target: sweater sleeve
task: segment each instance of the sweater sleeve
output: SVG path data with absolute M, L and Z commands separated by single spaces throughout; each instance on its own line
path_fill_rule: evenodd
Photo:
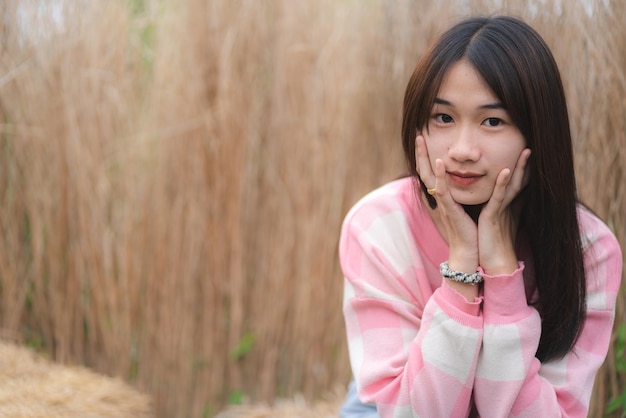
M 582 214 L 581 226 L 585 232 L 583 238 L 587 288 L 587 307 L 585 324 L 573 350 L 561 359 L 542 363 L 535 357 L 541 328 L 541 322 L 538 312 L 527 304 L 522 276 L 523 265 L 511 276 L 485 277 L 483 313 L 484 321 L 483 346 L 478 362 L 474 386 L 476 406 L 481 417 L 586 417 L 595 377 L 606 356 L 610 342 L 614 316 L 615 303 L 621 279 L 622 260 L 620 248 L 613 234 L 596 218 Z
M 482 338 L 482 318 L 480 314 L 480 300 L 471 303 L 445 284 L 432 293 L 420 256 L 411 237 L 405 215 L 399 210 L 374 215 L 367 207 L 349 214 L 344 224 L 340 241 L 340 259 L 345 278 L 344 310 L 351 364 L 360 397 L 363 402 L 376 404 L 381 417 L 452 417 L 467 416 L 472 402 L 472 389 Z

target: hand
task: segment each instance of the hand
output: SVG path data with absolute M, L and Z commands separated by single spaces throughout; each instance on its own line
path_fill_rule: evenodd
M 521 153 L 512 172 L 507 168 L 503 169 L 498 175 L 491 197 L 481 211 L 478 222 L 478 233 L 479 263 L 485 272 L 491 275 L 504 274 L 510 274 L 518 268 L 517 258 L 514 247 L 519 217 L 519 207 L 513 207 L 511 204 L 514 199 L 526 185 L 528 181 L 527 163 L 532 151 L 526 147 Z
M 426 187 L 436 189 L 435 196 L 438 205 L 436 211 L 431 213 L 434 221 L 440 229 L 450 248 L 449 265 L 451 269 L 471 273 L 476 271 L 479 259 L 478 240 L 478 232 L 476 224 L 465 211 L 461 205 L 454 201 L 448 190 L 445 175 L 445 167 L 443 161 L 438 159 L 435 164 L 435 170 L 432 168 L 424 138 L 420 133 L 416 139 L 416 170 Z

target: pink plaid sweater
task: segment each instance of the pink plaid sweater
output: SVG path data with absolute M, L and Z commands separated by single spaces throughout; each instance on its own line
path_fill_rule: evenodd
M 468 417 L 473 404 L 481 417 L 586 417 L 595 375 L 607 355 L 614 318 L 614 309 L 621 278 L 622 258 L 618 242 L 606 225 L 586 210 L 579 208 L 587 275 L 587 318 L 574 350 L 558 361 L 541 363 L 535 356 L 541 330 L 540 315 L 529 303 L 535 293 L 531 274 L 521 260 L 514 274 L 486 278 L 480 299 L 471 304 L 446 284 L 439 272 L 439 264 L 447 259 L 448 249 L 421 202 L 415 195 L 411 179 L 405 178 L 390 183 L 370 193 L 354 206 L 345 219 L 340 240 L 340 259 L 345 278 L 344 311 L 351 363 L 360 398 L 365 402 L 377 404 L 380 417 Z

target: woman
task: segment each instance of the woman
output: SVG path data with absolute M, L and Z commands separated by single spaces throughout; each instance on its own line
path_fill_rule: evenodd
M 419 62 L 409 82 L 404 101 L 402 139 L 410 176 L 390 183 L 364 197 L 346 216 L 340 240 L 340 259 L 345 278 L 344 309 L 351 363 L 355 379 L 341 416 L 422 417 L 586 417 L 595 374 L 604 361 L 609 345 L 622 266 L 619 244 L 607 226 L 577 201 L 570 131 L 563 88 L 555 61 L 541 37 L 525 23 L 511 17 L 469 18 L 449 29 Z

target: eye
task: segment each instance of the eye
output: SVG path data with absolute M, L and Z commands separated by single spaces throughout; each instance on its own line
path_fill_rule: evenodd
M 483 121 L 483 124 L 490 127 L 495 127 L 500 126 L 503 124 L 503 120 L 499 118 L 493 117 L 489 118 L 488 118 Z
M 445 124 L 452 123 L 453 121 L 452 117 L 449 115 L 441 113 L 433 115 L 436 122 Z

